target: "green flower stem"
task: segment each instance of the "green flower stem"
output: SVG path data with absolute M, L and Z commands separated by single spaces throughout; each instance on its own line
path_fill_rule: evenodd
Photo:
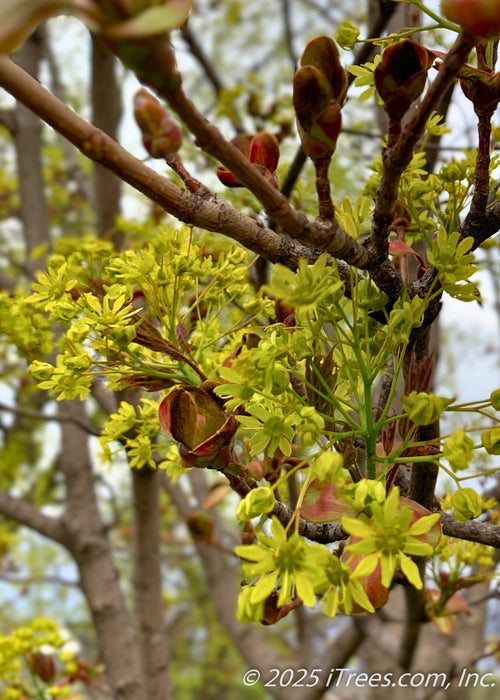
M 366 456 L 366 474 L 368 479 L 376 479 L 376 452 L 377 432 L 373 423 L 372 400 L 372 386 L 369 381 L 363 384 L 365 389 L 364 396 L 364 426 L 363 436 L 365 440 Z
M 416 455 L 418 456 L 390 458 L 391 463 L 427 463 L 432 461 L 437 462 L 439 461 L 438 458 L 440 456 L 436 455 L 435 457 L 427 455 Z
M 399 39 L 410 37 L 416 34 L 420 34 L 426 31 L 430 31 L 438 29 L 454 27 L 451 23 L 445 22 L 450 27 L 443 27 L 443 20 L 435 15 L 438 20 L 435 24 L 424 25 L 413 28 L 406 28 L 400 31 L 399 30 L 395 36 L 393 33 L 392 38 L 396 36 Z M 360 44 L 380 44 L 389 40 L 390 35 L 386 37 L 373 39 L 374 38 L 360 39 L 355 43 Z M 460 27 L 456 26 L 455 30 L 456 31 L 460 31 Z
M 410 3 L 419 9 L 426 15 L 428 16 L 436 22 L 436 26 L 432 28 L 441 28 L 460 33 L 461 29 L 459 26 L 444 19 L 437 14 L 431 10 L 419 0 L 408 0 Z
M 457 477 L 456 479 L 458 482 L 470 480 L 493 475 L 498 475 L 498 468 L 495 469 L 487 470 L 480 472 L 476 472 L 473 474 Z M 480 445 L 471 449 L 476 449 L 483 447 Z
M 315 374 L 323 385 L 328 393 L 326 395 L 321 392 L 313 385 L 304 379 L 304 384 L 320 397 L 330 402 L 341 415 L 348 424 L 355 432 L 359 431 L 359 426 L 352 418 L 347 411 L 352 411 L 356 408 L 346 402 L 342 402 L 332 393 L 325 380 L 315 365 L 311 364 L 312 367 Z M 346 403 L 348 407 L 346 410 L 342 405 L 342 403 Z M 330 415 L 327 419 L 331 420 Z

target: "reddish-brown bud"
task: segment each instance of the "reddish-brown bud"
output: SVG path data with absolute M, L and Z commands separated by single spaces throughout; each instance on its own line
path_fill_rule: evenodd
M 322 36 L 311 40 L 306 46 L 302 55 L 301 62 L 301 66 L 313 66 L 323 73 L 331 86 L 333 99 L 342 105 L 344 101 L 347 89 L 347 74 L 340 61 L 339 52 L 336 43 L 329 37 Z
M 186 524 L 193 539 L 199 541 L 204 541 L 208 543 L 212 542 L 212 535 L 214 522 L 212 518 L 201 512 L 195 512 L 186 518 Z
M 53 679 L 55 675 L 55 664 L 52 656 L 41 652 L 33 652 L 29 658 L 29 662 L 32 672 L 36 675 L 43 681 L 46 683 L 50 683 Z
M 333 90 L 326 76 L 317 68 L 313 66 L 307 65 L 298 69 L 293 78 L 293 97 L 294 107 L 301 130 L 309 131 L 317 118 L 327 107 L 334 98 Z
M 474 108 L 477 113 L 494 111 L 500 101 L 500 73 L 491 74 L 469 66 L 463 66 L 459 73 L 461 87 L 466 97 L 473 102 Z
M 299 132 L 304 152 L 313 160 L 329 159 L 334 152 L 341 127 L 341 119 L 340 110 L 345 98 L 347 87 L 346 73 L 340 62 L 337 46 L 332 40 L 326 37 L 318 37 L 307 44 L 301 60 L 301 66 L 295 74 L 293 82 L 293 98 Z
M 280 154 L 279 149 L 279 144 L 275 136 L 267 132 L 261 132 L 255 135 L 247 134 L 238 135 L 231 141 L 254 166 L 258 168 L 270 183 L 277 188 L 279 187 L 276 176 L 276 171 L 278 164 Z M 222 166 L 218 166 L 216 172 L 219 179 L 226 187 L 242 187 L 244 186 L 235 176 L 232 172 Z
M 388 46 L 383 52 L 381 59 L 374 72 L 375 85 L 380 96 L 384 102 L 385 109 L 392 118 L 399 119 L 406 113 L 411 105 L 420 95 L 424 89 L 427 77 L 427 72 L 432 64 L 433 59 L 425 48 L 413 41 L 406 39 Z
M 134 100 L 134 116 L 138 125 L 141 129 L 144 146 L 153 158 L 165 158 L 179 149 L 182 143 L 182 132 L 180 128 L 171 118 L 167 111 L 156 98 L 143 88 L 136 93 Z

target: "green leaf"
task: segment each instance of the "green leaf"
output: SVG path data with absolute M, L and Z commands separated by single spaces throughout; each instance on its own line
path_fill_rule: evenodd
M 237 511 L 237 518 L 241 521 L 247 521 L 259 515 L 271 512 L 273 510 L 275 499 L 273 490 L 268 486 L 262 486 L 251 490 L 240 502 Z
M 447 438 L 443 446 L 443 455 L 448 461 L 452 469 L 456 471 L 467 469 L 471 460 L 473 455 L 472 450 L 474 443 L 472 439 L 468 437 L 462 429 L 457 429 L 454 433 Z
M 429 425 L 438 419 L 444 411 L 448 405 L 452 404 L 454 400 L 437 396 L 431 393 L 412 391 L 408 396 L 402 396 L 401 400 L 404 410 L 408 412 L 409 418 L 417 425 Z

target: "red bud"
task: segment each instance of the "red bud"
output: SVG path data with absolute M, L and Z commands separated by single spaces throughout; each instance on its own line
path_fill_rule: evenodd
M 261 132 L 253 136 L 249 134 L 239 135 L 230 142 L 239 149 L 249 161 L 257 167 L 271 184 L 277 188 L 279 187 L 276 177 L 275 172 L 277 168 L 279 159 L 279 144 L 276 138 L 271 134 L 267 132 Z M 227 187 L 243 187 L 244 185 L 237 179 L 233 173 L 222 166 L 216 168 L 216 173 L 220 181 Z
M 171 118 L 167 111 L 156 98 L 143 88 L 136 93 L 134 100 L 134 115 L 137 123 L 141 129 L 144 146 L 153 158 L 165 158 L 170 154 L 175 152 L 180 148 L 182 141 L 182 132 L 180 128 Z
M 386 111 L 395 119 L 399 119 L 404 115 L 411 105 L 420 95 L 424 89 L 427 77 L 427 72 L 433 59 L 424 47 L 410 40 L 406 39 L 388 46 L 383 52 L 381 60 L 374 72 L 375 85 L 384 103 Z

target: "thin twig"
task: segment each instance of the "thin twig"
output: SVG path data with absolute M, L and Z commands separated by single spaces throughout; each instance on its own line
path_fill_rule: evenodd
M 71 422 L 77 425 L 89 434 L 96 436 L 100 436 L 101 432 L 86 422 L 82 421 L 77 418 L 70 415 L 63 415 L 45 414 L 40 412 L 17 408 L 0 402 L 0 411 L 6 411 L 18 416 L 36 420 L 47 421 L 53 421 L 61 423 L 67 422 Z

